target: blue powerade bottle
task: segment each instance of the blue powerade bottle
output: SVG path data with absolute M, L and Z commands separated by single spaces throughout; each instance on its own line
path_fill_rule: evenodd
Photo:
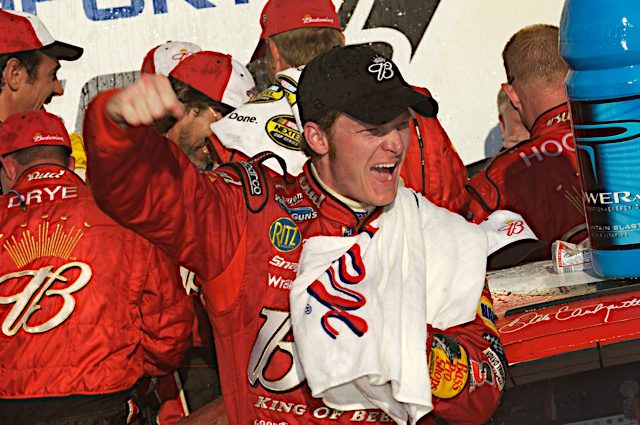
M 560 53 L 571 68 L 566 81 L 577 154 L 581 174 L 585 211 L 591 245 L 594 271 L 602 277 L 640 277 L 640 2 L 636 0 L 565 0 L 560 25 Z

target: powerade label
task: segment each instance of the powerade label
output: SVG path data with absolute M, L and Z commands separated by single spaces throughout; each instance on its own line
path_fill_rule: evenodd
M 598 249 L 631 249 L 640 248 L 640 96 L 602 101 L 572 101 L 571 106 L 577 157 L 579 162 L 583 187 L 583 199 L 592 248 Z

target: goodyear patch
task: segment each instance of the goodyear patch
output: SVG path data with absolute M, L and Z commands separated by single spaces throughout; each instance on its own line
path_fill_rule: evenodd
M 461 393 L 465 387 L 469 379 L 469 360 L 465 349 L 453 338 L 440 334 L 435 334 L 432 342 L 429 360 L 429 370 L 432 394 L 437 397 L 443 399 L 450 399 Z
M 506 379 L 506 367 L 499 355 L 490 348 L 486 348 L 483 352 L 485 354 L 491 365 L 492 370 L 493 370 L 496 383 L 498 387 L 501 392 L 504 388 Z
M 283 217 L 274 221 L 269 228 L 269 237 L 272 244 L 279 252 L 289 252 L 295 250 L 301 243 L 301 234 L 296 224 L 288 217 Z
M 279 75 L 279 81 L 281 85 L 285 92 L 288 101 L 291 106 L 295 105 L 297 101 L 297 82 L 292 78 L 288 76 L 284 75 Z
M 254 97 L 249 103 L 268 103 L 277 101 L 281 99 L 285 96 L 285 90 L 279 85 L 275 84 L 270 86 L 265 90 Z
M 286 149 L 294 151 L 301 151 L 300 145 L 301 135 L 294 118 L 292 115 L 276 115 L 266 122 L 265 130 L 270 138 L 278 145 Z
M 489 342 L 490 346 L 484 351 L 487 358 L 489 358 L 498 378 L 501 376 L 506 376 L 506 371 L 508 366 L 508 362 L 504 352 L 504 350 L 500 340 L 497 336 L 490 334 L 482 334 L 482 338 Z M 500 364 L 499 367 L 495 360 L 496 356 Z
M 493 303 L 489 298 L 482 294 L 478 308 L 477 314 L 481 317 L 485 325 L 494 332 L 498 335 L 498 331 L 496 325 L 497 316 L 494 311 Z

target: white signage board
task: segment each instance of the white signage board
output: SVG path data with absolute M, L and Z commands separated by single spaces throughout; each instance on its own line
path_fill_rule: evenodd
M 348 7 L 352 9 L 345 33 L 347 43 L 384 42 L 392 47 L 394 60 L 410 83 L 427 87 L 440 104 L 440 119 L 466 164 L 483 158 L 485 139 L 497 125 L 496 97 L 500 83 L 505 80 L 501 56 L 502 49 L 512 34 L 524 26 L 538 23 L 559 24 L 563 0 L 430 0 L 430 4 L 437 5 L 433 14 L 418 13 L 414 10 L 391 11 L 399 18 L 408 17 L 421 27 L 419 38 L 406 36 L 401 29 L 368 25 L 369 14 L 386 10 L 381 4 L 394 4 L 393 0 L 334 0 L 337 9 Z M 47 110 L 62 116 L 70 132 L 82 126 L 77 120 L 83 86 L 97 76 L 138 70 L 145 54 L 152 47 L 168 40 L 191 41 L 206 49 L 229 53 L 245 64 L 249 61 L 260 34 L 259 15 L 266 0 L 0 0 L 3 8 L 35 12 L 43 21 L 55 38 L 85 47 L 85 54 L 79 61 L 64 64 L 58 76 L 65 81 L 65 96 L 54 99 Z M 405 0 L 404 4 L 426 4 L 427 0 Z

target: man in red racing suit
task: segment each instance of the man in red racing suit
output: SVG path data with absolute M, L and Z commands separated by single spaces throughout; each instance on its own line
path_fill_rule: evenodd
M 564 103 L 553 108 L 540 115 L 535 122 L 531 131 L 531 138 L 498 155 L 481 171 L 472 177 L 468 187 L 471 197 L 469 210 L 471 219 L 478 224 L 495 210 L 506 209 L 516 212 L 523 216 L 538 238 L 551 243 L 564 237 L 573 235 L 572 229 L 580 229 L 585 222 L 580 191 L 579 172 L 575 154 L 575 147 L 569 119 L 568 105 Z M 586 234 L 579 232 L 584 239 Z
M 0 178 L 7 193 L 1 198 L 0 215 L 3 249 L 0 258 L 1 277 L 0 294 L 0 373 L 2 380 L 0 391 L 0 423 L 48 423 L 51 419 L 76 418 L 63 423 L 81 423 L 89 417 L 112 423 L 126 423 L 128 413 L 132 420 L 135 412 L 127 403 L 130 391 L 143 374 L 158 375 L 169 373 L 179 365 L 189 345 L 193 316 L 190 300 L 183 293 L 176 265 L 148 241 L 116 223 L 99 209 L 85 183 L 67 167 L 71 146 L 64 126 L 58 118 L 43 111 L 32 111 L 12 115 L 0 129 L 2 164 Z M 30 161 L 19 165 L 26 154 Z
M 89 108 L 85 123 L 91 178 L 95 183 L 95 195 L 106 212 L 160 245 L 199 276 L 206 306 L 213 326 L 226 410 L 231 424 L 277 423 L 298 424 L 328 423 L 341 424 L 357 422 L 391 423 L 391 418 L 379 410 L 335 411 L 312 397 L 298 359 L 292 333 L 289 309 L 289 288 L 295 277 L 303 239 L 318 235 L 344 236 L 358 233 L 381 213 L 380 207 L 362 215 L 346 205 L 343 198 L 326 190 L 308 164 L 293 183 L 265 171 L 259 163 L 264 158 L 255 158 L 248 162 L 227 164 L 203 176 L 187 164 L 187 160 L 175 146 L 147 126 L 123 127 L 122 115 L 112 112 L 134 91 L 155 102 L 166 94 L 162 79 L 142 79 L 132 88 L 100 95 Z M 505 366 L 489 294 L 484 290 L 475 320 L 446 330 L 430 329 L 427 347 L 435 416 L 461 424 L 480 424 L 489 419 L 500 399 L 505 377 Z M 126 122 L 132 126 L 141 122 L 129 114 Z M 176 106 L 172 103 L 159 113 L 168 113 Z M 422 423 L 432 423 L 431 414 Z
M 587 237 L 580 187 L 579 175 L 564 83 L 568 70 L 558 51 L 558 26 L 539 24 L 523 28 L 514 34 L 504 47 L 502 54 L 507 80 L 501 87 L 521 117 L 524 125 L 530 132 L 530 140 L 522 142 L 497 156 L 481 171 L 472 178 L 468 188 L 471 194 L 468 217 L 478 224 L 495 210 L 506 209 L 519 213 L 525 220 L 540 240 L 550 244 L 560 239 L 578 242 Z

